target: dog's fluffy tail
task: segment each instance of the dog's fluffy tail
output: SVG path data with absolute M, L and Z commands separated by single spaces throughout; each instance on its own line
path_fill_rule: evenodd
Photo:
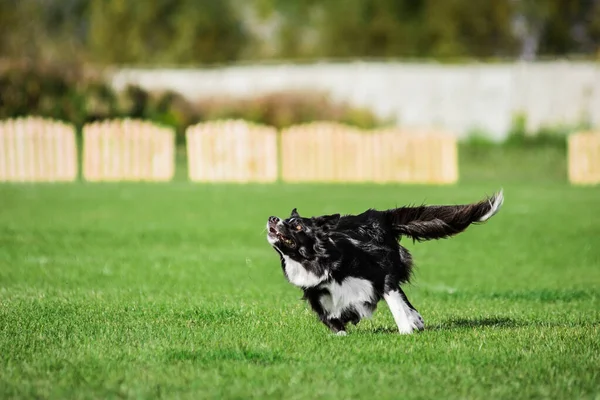
M 499 192 L 477 203 L 465 205 L 427 206 L 405 207 L 398 208 L 387 211 L 394 231 L 399 236 L 407 236 L 419 241 L 447 238 L 463 231 L 471 224 L 485 222 L 497 213 L 502 206 L 504 198 L 502 189 Z

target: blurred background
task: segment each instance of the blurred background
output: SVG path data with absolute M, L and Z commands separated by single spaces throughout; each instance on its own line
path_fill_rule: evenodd
M 600 105 L 600 0 L 0 0 L 0 398 L 272 398 L 395 398 L 531 398 L 600 399 L 600 129 Z M 282 274 L 279 259 L 264 237 L 269 215 L 287 216 L 295 206 L 303 216 L 383 210 L 408 204 L 468 204 L 503 187 L 507 199 L 499 215 L 484 227 L 472 227 L 454 239 L 420 244 L 402 239 L 416 261 L 413 285 L 406 285 L 408 296 L 427 321 L 424 337 L 396 338 L 397 326 L 383 303 L 374 320 L 362 322 L 343 342 L 331 339 Z M 582 189 L 571 183 L 597 184 Z
M 151 3 L 131 0 L 0 0 L 0 119 L 36 114 L 72 123 L 80 130 L 85 123 L 111 118 L 140 118 L 174 127 L 178 145 L 184 145 L 186 128 L 199 122 L 227 118 L 240 118 L 281 128 L 300 123 L 321 120 L 335 121 L 362 128 L 388 127 L 440 127 L 460 137 L 465 156 L 479 157 L 482 146 L 489 152 L 507 144 L 539 144 L 560 149 L 548 161 L 540 163 L 540 177 L 553 170 L 560 179 L 565 179 L 565 135 L 600 123 L 600 73 L 597 68 L 600 46 L 600 0 L 499 0 L 484 2 L 461 0 L 183 0 L 157 0 Z

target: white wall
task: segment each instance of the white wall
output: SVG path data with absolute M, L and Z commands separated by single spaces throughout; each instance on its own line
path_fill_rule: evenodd
M 361 62 L 334 64 L 233 66 L 216 69 L 122 69 L 114 72 L 110 78 L 114 87 L 121 90 L 126 84 L 137 84 L 148 89 L 173 89 L 192 99 L 215 95 L 250 96 L 257 94 L 288 89 L 315 89 L 328 91 L 334 99 L 369 108 L 378 115 L 385 118 L 391 117 L 399 125 L 417 127 L 435 125 L 448 128 L 460 136 L 477 127 L 489 132 L 493 139 L 503 139 L 516 112 L 523 112 L 528 116 L 530 129 L 561 123 L 576 124 L 585 117 L 595 124 L 600 124 L 600 67 L 593 63 L 558 62 L 528 63 L 449 65 L 396 63 L 365 63 Z

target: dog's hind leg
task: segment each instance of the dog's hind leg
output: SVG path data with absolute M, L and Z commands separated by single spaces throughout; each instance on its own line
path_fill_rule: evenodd
M 416 330 L 424 330 L 424 322 L 420 314 L 412 305 L 409 301 L 406 295 L 402 290 L 397 283 L 388 285 L 388 279 L 386 279 L 386 290 L 383 296 L 392 314 L 399 331 L 402 334 L 409 334 Z
M 336 318 L 329 318 L 326 314 L 320 301 L 320 295 L 317 293 L 305 292 L 305 296 L 314 312 L 318 315 L 321 322 L 326 326 L 334 333 L 340 336 L 346 335 L 345 324 L 340 319 Z

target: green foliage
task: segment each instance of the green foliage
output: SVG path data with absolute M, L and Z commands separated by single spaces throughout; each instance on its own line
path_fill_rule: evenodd
M 528 130 L 527 125 L 527 116 L 523 114 L 517 114 L 514 117 L 506 137 L 503 141 L 497 142 L 492 140 L 490 134 L 480 129 L 472 129 L 461 142 L 474 151 L 479 148 L 486 149 L 492 147 L 512 147 L 526 149 L 531 148 L 550 147 L 565 151 L 567 143 L 567 138 L 569 134 L 579 131 L 589 129 L 589 124 L 582 122 L 578 124 L 559 124 L 551 126 L 543 126 L 534 131 Z
M 598 52 L 600 40 L 600 3 L 596 1 L 585 1 L 559 0 L 545 1 L 523 0 L 517 3 L 520 11 L 527 18 L 529 30 L 540 34 L 540 52 L 549 55 L 568 55 L 578 53 L 594 54 Z
M 430 48 L 427 53 L 434 56 L 443 57 L 472 56 L 478 58 L 486 58 L 498 56 L 510 56 L 516 53 L 515 41 L 510 28 L 514 12 L 513 7 L 514 2 L 500 1 L 488 1 L 470 2 L 467 8 L 462 0 L 451 0 L 445 1 L 427 0 L 426 5 L 426 14 L 424 20 L 428 28 L 425 34 Z
M 561 126 L 543 127 L 535 131 L 528 131 L 527 126 L 526 115 L 519 114 L 514 117 L 513 122 L 506 138 L 500 142 L 491 140 L 489 134 L 482 130 L 472 130 L 459 144 L 461 182 L 482 181 L 493 179 L 544 182 L 567 181 L 567 170 L 566 147 L 568 135 L 586 127 L 584 124 L 573 126 Z
M 53 60 L 57 62 L 73 62 L 85 57 L 86 43 L 85 39 L 87 27 L 88 7 L 89 0 L 1 0 L 0 5 L 0 57 L 7 57 L 19 59 L 24 58 L 38 60 Z
M 580 54 L 592 58 L 598 55 L 600 38 L 600 1 L 549 0 L 545 1 L 525 0 L 470 1 L 466 0 L 250 0 L 158 0 L 150 3 L 133 0 L 2 0 L 0 4 L 0 57 L 69 61 L 83 60 L 103 64 L 179 64 L 190 65 L 266 59 L 367 58 L 395 58 L 408 57 L 431 58 L 448 61 L 472 58 L 493 59 Z
M 152 93 L 136 86 L 128 86 L 120 93 L 115 91 L 102 80 L 85 77 L 81 69 L 62 65 L 25 64 L 12 66 L 0 72 L 0 118 L 6 118 L 30 115 L 39 115 L 71 122 L 79 128 L 87 122 L 105 119 L 126 117 L 143 119 L 167 125 L 176 129 L 178 141 L 183 143 L 185 129 L 191 124 L 208 120 L 230 118 L 240 118 L 281 128 L 296 124 L 320 120 L 336 121 L 366 129 L 379 126 L 383 123 L 368 110 L 335 103 L 324 94 L 312 92 L 284 92 L 267 94 L 246 99 L 223 98 L 203 100 L 193 103 L 176 93 L 167 91 Z
M 321 120 L 335 121 L 365 129 L 387 126 L 392 122 L 378 118 L 370 110 L 332 101 L 326 94 L 312 91 L 299 91 L 277 92 L 245 98 L 209 98 L 192 103 L 175 92 L 148 92 L 140 87 L 130 86 L 120 93 L 116 92 L 101 79 L 87 77 L 81 68 L 68 65 L 40 64 L 13 64 L 0 70 L 0 118 L 6 118 L 30 115 L 40 115 L 70 122 L 81 128 L 84 123 L 104 119 L 128 117 L 145 119 L 176 128 L 178 142 L 183 143 L 185 130 L 189 125 L 208 120 L 231 118 L 239 118 L 258 123 L 274 126 L 280 129 L 292 125 Z M 587 128 L 585 124 L 570 126 L 564 125 L 544 127 L 535 132 L 527 132 L 526 116 L 516 115 L 506 140 L 497 144 L 484 131 L 477 129 L 470 131 L 463 143 L 473 152 L 480 148 L 503 146 L 526 148 L 541 147 L 554 147 L 565 151 L 567 135 L 574 131 Z
M 540 128 L 534 132 L 527 131 L 526 115 L 517 115 L 514 119 L 505 143 L 506 145 L 526 148 L 531 147 L 555 147 L 566 150 L 567 136 L 572 133 L 586 128 L 585 124 L 545 126 Z
M 81 105 L 81 93 L 78 89 L 76 83 L 81 76 L 80 70 L 63 65 L 54 66 L 38 65 L 26 65 L 22 66 L 12 66 L 4 69 L 0 74 L 0 118 L 23 116 L 33 114 L 79 123 L 83 120 Z
M 70 122 L 80 129 L 85 123 L 104 119 L 128 117 L 146 119 L 167 124 L 176 128 L 181 134 L 185 127 L 196 120 L 189 104 L 181 96 L 171 93 L 149 93 L 140 88 L 131 86 L 126 88 L 122 93 L 117 93 L 102 80 L 86 78 L 80 68 L 67 65 L 27 64 L 23 65 L 13 65 L 0 71 L 0 118 L 11 118 L 30 115 L 42 116 Z
M 386 0 L 335 0 L 324 3 L 322 23 L 319 31 L 321 38 L 321 54 L 329 56 L 344 57 L 364 56 L 369 57 L 399 57 L 404 56 L 427 57 L 440 57 L 444 58 L 462 56 L 488 57 L 500 54 L 510 54 L 514 47 L 511 32 L 506 29 L 509 24 L 511 16 L 510 3 L 501 1 L 497 2 L 472 2 L 466 8 L 463 1 L 451 0 L 442 2 L 433 0 L 403 1 Z
M 490 136 L 488 132 L 483 129 L 479 128 L 474 128 L 469 131 L 461 142 L 465 145 L 474 148 L 486 148 L 493 147 L 498 145 L 498 143 L 493 141 Z
M 451 187 L 380 185 L 201 185 L 186 183 L 140 184 L 0 185 L 0 398 L 67 398 L 296 399 L 334 398 L 479 399 L 512 399 L 535 398 L 590 399 L 599 397 L 600 250 L 597 188 L 573 188 L 561 183 L 510 183 L 498 174 L 494 179 Z M 306 216 L 331 212 L 351 213 L 411 203 L 461 203 L 476 200 L 504 185 L 506 200 L 500 213 L 484 225 L 473 226 L 453 239 L 414 244 L 408 241 L 417 265 L 412 285 L 405 286 L 408 297 L 425 319 L 426 331 L 412 336 L 398 335 L 389 308 L 382 302 L 372 319 L 351 327 L 347 337 L 331 336 L 300 299 L 301 293 L 284 279 L 277 254 L 267 244 L 263 230 L 266 216 L 286 214 L 296 205 Z
M 218 0 L 206 0 L 199 2 L 192 0 L 159 0 L 150 4 L 133 0 L 92 0 L 91 7 L 89 35 L 90 48 L 95 61 L 113 63 L 211 63 L 227 61 L 237 58 L 245 44 L 246 36 L 236 11 L 232 7 L 230 1 Z

